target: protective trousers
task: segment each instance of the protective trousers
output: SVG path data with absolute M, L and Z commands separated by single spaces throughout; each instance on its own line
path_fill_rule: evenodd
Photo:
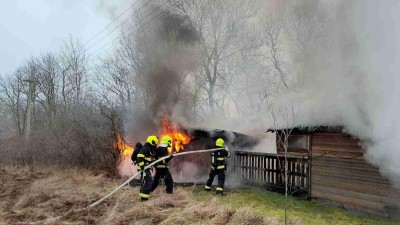
M 149 196 L 151 190 L 152 184 L 152 180 L 153 182 L 152 176 L 149 169 L 148 169 L 144 171 L 143 172 L 141 181 L 142 180 L 139 196 L 140 196 L 142 200 L 146 200 L 150 197 Z
M 156 172 L 154 178 L 154 180 L 152 186 L 151 191 L 154 191 L 157 187 L 159 183 L 160 179 L 164 179 L 164 180 L 166 187 L 166 192 L 170 194 L 174 193 L 173 192 L 173 179 L 171 174 L 168 168 L 156 168 Z
M 218 191 L 223 191 L 224 187 L 225 179 L 225 169 L 214 169 L 214 168 L 210 171 L 209 178 L 206 183 L 205 188 L 207 189 L 211 189 L 211 186 L 216 175 L 218 175 L 218 185 L 216 189 Z

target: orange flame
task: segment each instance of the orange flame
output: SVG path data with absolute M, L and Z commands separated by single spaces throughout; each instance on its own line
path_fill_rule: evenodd
M 190 142 L 190 138 L 186 132 L 181 131 L 178 125 L 173 123 L 167 118 L 165 117 L 162 122 L 162 126 L 161 137 L 162 138 L 167 135 L 169 135 L 173 140 L 173 144 L 172 148 L 168 149 L 169 153 L 176 153 L 184 149 L 184 145 L 189 143 Z
M 114 145 L 114 147 L 121 151 L 121 158 L 124 159 L 130 158 L 131 154 L 132 155 L 134 148 L 126 144 L 121 137 L 120 134 L 117 134 L 117 141 Z
M 184 149 L 184 145 L 188 144 L 190 142 L 190 138 L 188 134 L 186 132 L 182 131 L 178 125 L 171 122 L 168 118 L 164 118 L 162 122 L 162 127 L 158 133 L 159 133 L 161 138 L 160 141 L 164 136 L 169 135 L 173 140 L 172 147 L 168 149 L 169 153 L 176 153 L 183 150 Z M 132 147 L 125 143 L 120 134 L 116 133 L 117 137 L 116 143 L 114 143 L 114 148 L 118 149 L 121 153 L 121 158 L 124 159 L 129 159 L 132 154 L 134 150 L 134 147 Z

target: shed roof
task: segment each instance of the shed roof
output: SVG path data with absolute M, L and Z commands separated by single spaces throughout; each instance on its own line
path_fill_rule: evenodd
M 304 126 L 302 127 L 296 127 L 292 129 L 291 134 L 297 134 L 314 133 L 318 132 L 319 133 L 325 133 L 323 132 L 332 133 L 343 133 L 344 129 L 344 127 L 342 126 Z M 272 132 L 288 130 L 289 129 L 269 129 L 265 132 Z

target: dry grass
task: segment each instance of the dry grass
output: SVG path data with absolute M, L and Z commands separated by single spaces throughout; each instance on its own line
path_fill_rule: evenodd
M 220 204 L 215 198 L 208 202 L 198 202 L 189 188 L 177 188 L 173 195 L 168 195 L 159 187 L 151 196 L 151 200 L 147 202 L 139 202 L 138 188 L 126 187 L 104 203 L 89 211 L 84 208 L 113 189 L 123 181 L 108 178 L 103 174 L 85 170 L 75 170 L 43 169 L 29 170 L 8 168 L 0 173 L 0 224 L 28 224 L 32 222 L 38 222 L 37 224 L 131 224 L 137 225 L 142 224 L 214 224 L 218 225 L 229 224 L 235 225 L 256 224 L 278 224 L 277 220 L 254 214 L 250 208 L 243 208 L 239 210 Z

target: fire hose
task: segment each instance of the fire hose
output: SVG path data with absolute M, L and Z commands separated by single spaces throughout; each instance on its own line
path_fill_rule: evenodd
M 138 172 L 135 174 L 127 180 L 122 184 L 116 188 L 111 192 L 99 200 L 91 204 L 90 204 L 88 208 L 92 208 L 96 206 L 114 194 L 129 183 L 131 181 L 139 175 L 142 173 L 140 172 Z M 213 148 L 215 149 L 198 150 L 186 152 L 183 152 L 172 154 L 173 157 L 177 156 L 191 154 L 208 152 L 224 149 L 222 148 Z M 144 170 L 148 169 L 149 168 L 157 163 L 170 157 L 172 156 L 170 155 L 161 158 L 153 162 L 146 166 L 145 166 Z
M 138 172 L 131 177 L 122 184 L 116 188 L 111 192 L 99 200 L 89 205 L 88 207 L 84 208 L 84 210 L 87 210 L 96 206 L 114 194 L 129 183 L 131 181 L 141 173 L 142 172 Z M 210 152 L 223 149 L 224 148 L 213 148 L 215 149 L 197 150 L 186 152 L 181 152 L 173 154 L 172 155 L 173 157 L 177 156 L 191 154 L 199 153 Z M 172 156 L 170 155 L 169 155 L 156 160 L 145 167 L 144 170 L 148 169 L 149 168 L 157 163 L 170 157 Z M 67 215 L 63 215 L 65 216 L 60 216 L 51 218 L 46 220 L 46 221 L 53 220 L 59 220 Z M 42 223 L 45 221 L 36 221 L 38 222 L 26 223 L 31 225 L 36 224 Z M 74 210 L 71 209 L 67 214 L 73 213 Z

